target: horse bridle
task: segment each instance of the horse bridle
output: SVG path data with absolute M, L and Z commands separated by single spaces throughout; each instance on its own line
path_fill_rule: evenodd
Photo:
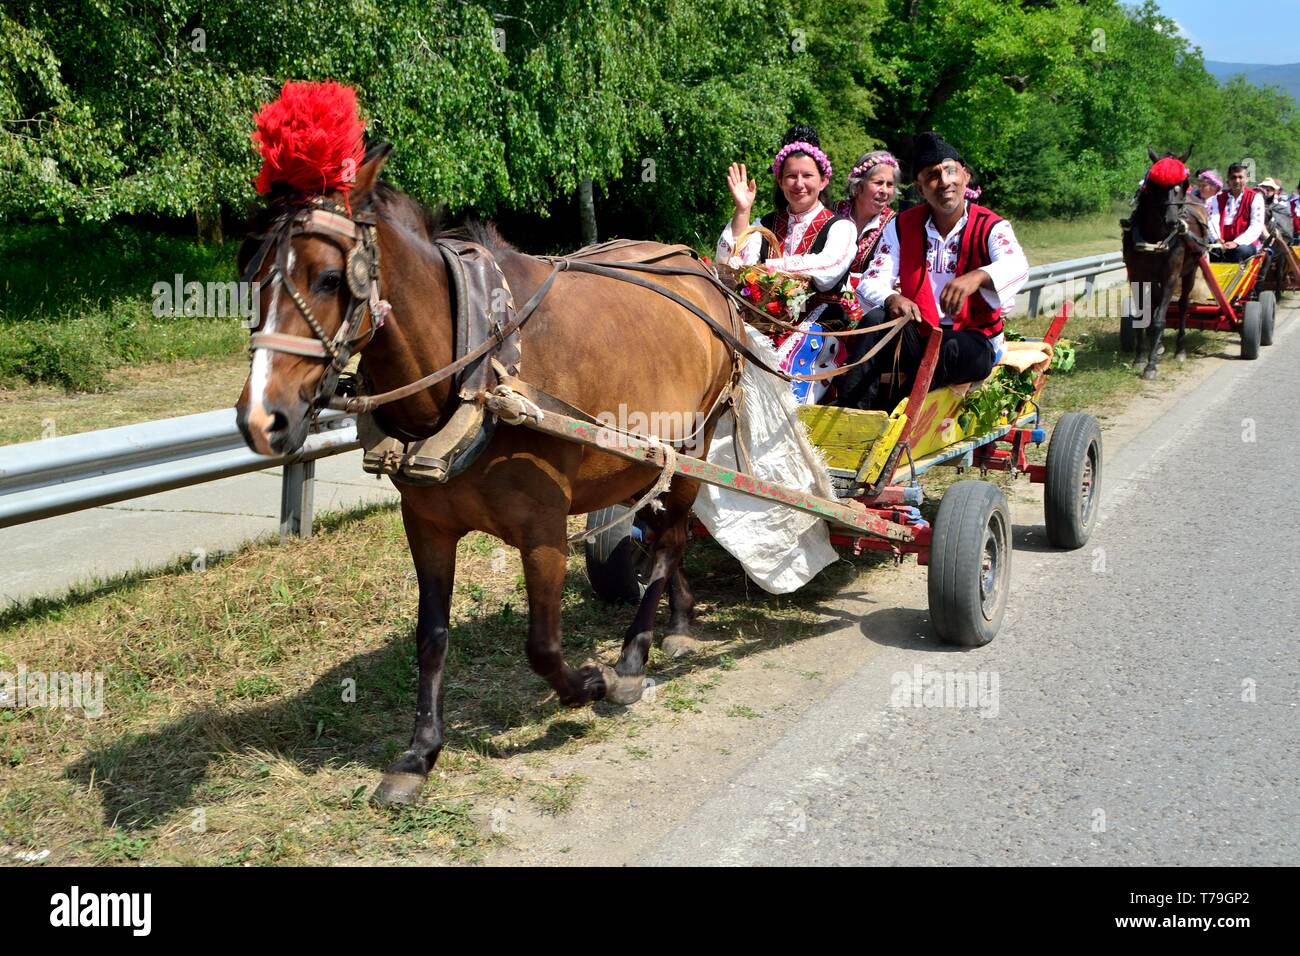
M 1182 237 L 1204 250 L 1208 244 L 1200 237 L 1190 233 L 1185 215 L 1187 206 L 1195 203 L 1184 190 L 1183 199 L 1176 201 L 1165 201 L 1165 208 L 1174 207 L 1182 207 L 1177 222 L 1166 236 L 1158 243 L 1144 242 L 1137 227 L 1136 212 L 1130 226 L 1134 236 L 1134 249 L 1139 252 L 1150 253 L 1166 252 Z M 1146 191 L 1148 185 L 1144 182 L 1138 191 L 1135 202 L 1139 201 L 1141 194 Z
M 379 295 L 379 252 L 374 212 L 349 213 L 326 197 L 313 197 L 304 204 L 285 211 L 261 237 L 262 243 L 244 271 L 243 280 L 248 282 L 259 273 L 268 254 L 274 251 L 274 260 L 264 280 L 270 283 L 279 281 L 313 333 L 313 338 L 278 332 L 259 331 L 260 318 L 250 339 L 250 353 L 263 349 L 328 361 L 330 367 L 319 388 L 315 405 L 331 396 L 339 375 L 344 372 L 356 344 L 368 342 L 382 325 L 391 308 Z M 304 235 L 320 235 L 337 242 L 352 242 L 345 253 L 344 277 L 350 297 L 338 331 L 331 337 L 323 329 L 310 306 L 294 284 L 289 273 L 288 260 L 291 239 Z M 367 313 L 372 317 L 368 333 L 359 333 Z

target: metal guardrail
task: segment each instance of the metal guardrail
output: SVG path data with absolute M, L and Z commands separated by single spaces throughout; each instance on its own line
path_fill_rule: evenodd
M 322 413 L 301 451 L 293 456 L 265 457 L 248 449 L 235 423 L 234 408 L 53 438 L 0 448 L 0 528 L 278 466 L 283 467 L 280 536 L 311 534 L 314 464 L 318 458 L 358 448 L 355 418 L 336 411 Z
M 1093 292 L 1097 276 L 1104 273 L 1124 268 L 1122 253 L 1114 252 L 1069 260 L 1033 267 L 1029 271 L 1029 279 L 1021 291 L 1029 293 L 1028 316 L 1034 317 L 1038 316 L 1042 289 L 1060 283 L 1070 283 L 1084 279 L 1083 297 L 1090 297 Z
M 354 417 L 327 411 L 319 417 L 302 451 L 292 456 L 264 457 L 248 449 L 236 426 L 233 408 L 48 439 L 0 448 L 0 528 L 278 466 L 282 467 L 280 538 L 293 535 L 310 536 L 312 523 L 314 460 L 359 448 Z M 1029 315 L 1037 315 L 1042 290 L 1056 283 L 1085 279 L 1085 295 L 1091 294 L 1096 276 L 1123 267 L 1121 253 L 1109 253 L 1033 267 L 1023 291 L 1029 292 Z

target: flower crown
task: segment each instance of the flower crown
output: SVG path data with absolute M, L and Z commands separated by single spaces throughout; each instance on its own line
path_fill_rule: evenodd
M 1224 186 L 1223 182 L 1218 176 L 1215 170 L 1211 169 L 1207 169 L 1200 171 L 1197 175 L 1196 179 L 1202 179 L 1214 185 L 1219 190 L 1223 190 Z
M 849 178 L 854 179 L 864 176 L 877 166 L 883 165 L 892 167 L 897 170 L 900 169 L 899 162 L 890 154 L 886 153 L 873 159 L 869 159 L 860 165 L 852 169 Z
M 777 152 L 771 166 L 771 172 L 779 178 L 784 161 L 793 152 L 804 152 L 813 158 L 822 174 L 828 178 L 832 176 L 832 165 L 823 151 L 816 146 L 804 141 L 795 141 L 784 146 Z

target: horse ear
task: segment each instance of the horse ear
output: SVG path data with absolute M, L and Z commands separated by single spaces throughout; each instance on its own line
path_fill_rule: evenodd
M 1194 148 L 1194 144 L 1190 144 L 1184 154 L 1180 157 L 1180 161 L 1186 163 L 1192 153 Z
M 1152 148 L 1148 145 L 1148 154 L 1151 161 L 1153 163 L 1157 162 L 1160 158 Z
M 363 202 L 379 179 L 380 174 L 392 149 L 392 143 L 383 143 L 370 149 L 366 154 L 361 165 L 356 174 L 354 185 L 351 191 L 350 200 L 354 205 Z

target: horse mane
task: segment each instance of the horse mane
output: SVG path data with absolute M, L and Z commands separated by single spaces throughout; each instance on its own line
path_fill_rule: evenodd
M 446 238 L 474 242 L 484 246 L 494 253 L 518 250 L 504 238 L 495 223 L 471 216 L 462 222 L 449 225 L 444 224 L 442 209 L 431 211 L 413 198 L 384 181 L 379 181 L 371 194 L 381 210 L 410 227 L 420 225 L 417 231 L 430 241 Z
M 436 237 L 466 240 L 482 245 L 494 253 L 499 253 L 518 250 L 510 242 L 503 237 L 495 223 L 472 217 L 459 224 L 439 231 Z
M 517 248 L 504 238 L 495 224 L 473 216 L 460 223 L 448 225 L 443 222 L 443 209 L 431 210 L 387 182 L 379 180 L 364 201 L 365 206 L 373 204 L 387 219 L 408 229 L 418 238 L 430 243 L 441 238 L 471 241 L 484 246 L 494 253 L 515 252 Z M 301 199 L 298 193 L 277 183 L 267 196 L 267 202 L 256 208 L 249 220 L 247 236 L 264 234 L 284 212 L 285 204 Z M 249 237 L 242 244 L 236 259 L 241 273 L 255 250 L 255 245 Z

